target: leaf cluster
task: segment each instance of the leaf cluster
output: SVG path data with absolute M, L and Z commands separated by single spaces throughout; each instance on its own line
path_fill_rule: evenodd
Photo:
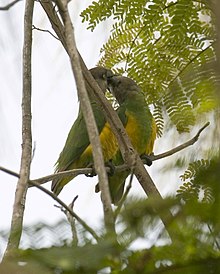
M 189 273 L 193 274 L 204 273 L 220 273 L 220 220 L 219 216 L 220 198 L 220 186 L 219 182 L 220 174 L 219 166 L 220 160 L 217 158 L 210 161 L 201 160 L 191 164 L 181 178 L 192 183 L 192 189 L 185 187 L 174 197 L 167 198 L 159 201 L 155 198 L 141 199 L 137 200 L 133 198 L 127 199 L 123 207 L 117 216 L 117 242 L 107 233 L 103 231 L 98 242 L 93 240 L 85 231 L 80 234 L 78 247 L 70 239 L 70 228 L 65 221 L 52 226 L 40 224 L 24 229 L 23 247 L 30 248 L 17 251 L 6 261 L 1 265 L 0 270 L 22 271 L 23 274 L 30 273 L 30 269 L 35 269 L 37 274 L 46 273 L 127 273 Z M 168 209 L 175 215 L 168 225 L 174 233 L 175 239 L 171 244 L 167 234 L 158 217 L 158 212 L 163 215 Z M 211 198 L 200 199 L 196 192 L 192 191 L 194 183 L 196 190 L 198 186 L 208 186 L 211 190 Z M 45 244 L 48 237 L 54 246 L 46 248 L 42 248 Z M 146 245 L 144 249 L 133 247 L 140 241 Z M 80 231 L 78 223 L 76 231 Z M 6 233 L 0 233 L 5 237 Z M 22 262 L 22 266 L 17 263 Z
M 201 180 L 200 181 L 196 180 L 197 175 L 202 171 L 207 170 L 208 170 L 211 161 L 202 159 L 190 163 L 187 169 L 184 173 L 184 174 L 180 176 L 181 180 L 184 182 L 177 191 L 177 197 L 178 197 L 183 200 L 186 201 L 194 199 L 198 201 L 207 202 L 212 202 L 213 200 L 212 189 L 208 181 L 209 181 L 207 177 L 205 177 Z
M 157 123 L 159 135 L 161 135 L 164 125 L 164 114 L 167 114 L 172 124 L 176 126 L 178 132 L 188 132 L 191 126 L 195 125 L 197 120 L 200 115 L 211 111 L 216 108 L 215 95 L 215 90 L 217 78 L 214 68 L 215 58 L 214 46 L 216 38 L 212 11 L 206 1 L 181 0 L 173 1 L 162 0 L 145 1 L 111 0 L 107 1 L 101 0 L 91 4 L 81 15 L 84 21 L 89 21 L 89 28 L 93 30 L 97 24 L 111 17 L 113 21 L 111 35 L 109 39 L 102 49 L 102 57 L 99 64 L 107 67 L 114 68 L 116 72 L 126 74 L 137 82 L 145 92 L 148 104 L 154 105 L 154 115 Z
M 155 199 L 130 199 L 125 205 L 118 217 L 118 228 L 120 232 L 118 234 L 117 242 L 108 234 L 104 233 L 98 242 L 93 241 L 88 239 L 88 235 L 84 234 L 78 246 L 71 245 L 71 242 L 58 246 L 54 246 L 47 248 L 32 248 L 16 251 L 10 259 L 10 262 L 14 267 L 18 261 L 22 262 L 26 265 L 22 273 L 31 273 L 24 270 L 27 269 L 37 269 L 38 273 L 132 273 L 189 273 L 193 274 L 202 273 L 218 273 L 220 266 L 220 252 L 215 243 L 219 240 L 219 232 L 214 226 L 219 226 L 220 220 L 218 216 L 215 221 L 209 217 L 212 215 L 212 208 L 211 204 L 194 202 L 190 204 L 182 204 L 179 199 L 173 198 L 167 198 L 160 203 Z M 170 225 L 176 233 L 176 240 L 171 243 L 161 224 L 158 219 L 157 213 L 152 208 L 165 212 L 165 208 L 175 212 L 175 221 L 171 221 Z M 140 240 L 143 242 L 147 241 L 146 248 L 142 248 L 135 249 L 133 246 Z M 53 235 L 58 243 L 62 235 L 60 232 Z M 212 234 L 207 228 L 208 223 L 212 225 Z M 65 223 L 61 233 L 65 233 L 67 229 Z M 21 269 L 18 265 L 16 270 Z M 54 232 L 57 226 L 54 226 Z

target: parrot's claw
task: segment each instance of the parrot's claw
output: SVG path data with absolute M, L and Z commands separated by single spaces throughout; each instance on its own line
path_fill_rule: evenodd
M 150 156 L 145 154 L 143 155 L 141 155 L 141 159 L 143 162 L 143 164 L 145 164 L 149 166 L 153 165 L 152 164 L 152 161 Z
M 88 165 L 87 168 L 92 168 L 92 172 L 90 173 L 85 174 L 85 176 L 89 177 L 93 177 L 97 175 L 93 164 L 92 163 Z
M 115 166 L 110 159 L 106 164 L 105 162 L 105 166 L 108 167 L 109 167 L 110 170 L 107 172 L 108 176 L 113 176 L 115 172 Z

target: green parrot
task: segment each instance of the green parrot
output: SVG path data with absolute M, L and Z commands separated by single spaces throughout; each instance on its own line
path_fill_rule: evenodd
M 111 92 L 114 96 L 118 102 L 119 106 L 117 110 L 118 115 L 122 122 L 130 139 L 133 146 L 136 150 L 140 156 L 149 155 L 152 153 L 157 130 L 155 121 L 146 103 L 144 95 L 139 86 L 131 79 L 127 77 L 119 76 L 114 76 L 108 79 L 108 86 Z M 117 204 L 122 197 L 124 190 L 125 181 L 130 173 L 129 171 L 124 171 L 122 172 L 115 172 L 113 176 L 109 176 L 109 184 L 110 192 L 113 204 Z M 112 163 L 116 166 L 123 164 L 123 159 L 120 150 L 119 150 L 112 159 Z M 100 191 L 98 185 L 96 187 L 96 192 Z
M 69 132 L 65 145 L 56 163 L 55 173 L 68 170 L 80 168 L 85 168 L 93 163 L 92 148 L 89 139 L 85 122 L 82 112 L 81 108 L 79 108 L 78 116 Z M 118 149 L 117 141 L 115 137 L 110 128 L 110 125 L 106 121 L 101 108 L 89 92 L 89 88 L 87 86 L 87 91 L 89 96 L 95 119 L 100 136 L 101 145 L 102 147 L 104 160 L 107 162 L 111 159 Z M 101 67 L 96 67 L 89 70 L 103 92 L 105 93 L 107 88 L 107 78 L 114 76 L 111 70 Z M 75 177 L 73 176 L 68 176 L 61 179 L 55 179 L 52 181 L 51 190 L 57 195 L 61 192 L 62 188 L 70 181 Z

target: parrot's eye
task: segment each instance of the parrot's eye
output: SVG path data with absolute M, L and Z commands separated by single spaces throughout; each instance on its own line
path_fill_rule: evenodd
M 105 81 L 107 78 L 106 74 L 103 74 L 102 77 Z

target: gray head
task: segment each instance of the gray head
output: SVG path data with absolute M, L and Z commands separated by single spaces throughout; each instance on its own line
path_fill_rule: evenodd
M 141 92 L 141 90 L 139 86 L 130 78 L 127 77 L 114 75 L 114 76 L 108 78 L 108 87 L 110 91 L 115 97 L 120 105 L 121 104 L 125 101 L 125 100 L 133 95 Z
M 107 85 L 107 80 L 113 76 L 114 75 L 112 71 L 109 69 L 99 66 L 98 66 L 89 70 L 93 77 L 97 82 L 103 92 L 105 93 L 108 86 Z

